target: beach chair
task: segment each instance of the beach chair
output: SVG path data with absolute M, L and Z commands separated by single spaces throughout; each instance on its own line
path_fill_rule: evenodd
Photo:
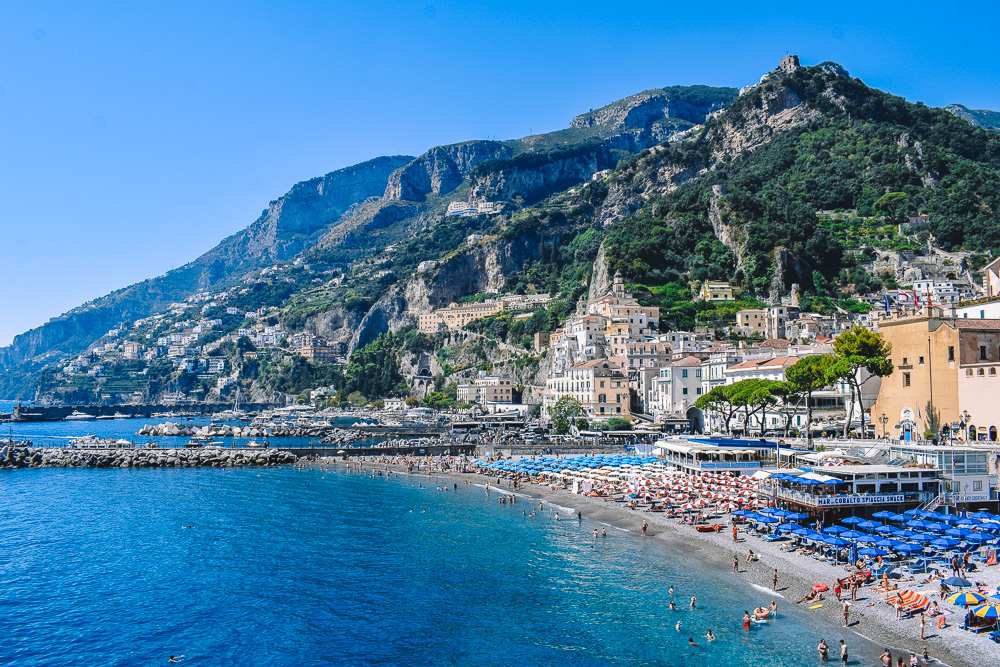
M 912 574 L 925 573 L 928 568 L 926 561 L 918 559 L 908 564 L 904 569 L 907 573 Z
M 925 611 L 930 607 L 930 600 L 920 595 L 920 599 L 909 605 L 905 606 L 901 609 L 901 614 L 903 618 L 908 618 L 920 612 Z
M 989 638 L 996 643 L 1000 643 L 1000 631 L 994 631 L 989 633 Z

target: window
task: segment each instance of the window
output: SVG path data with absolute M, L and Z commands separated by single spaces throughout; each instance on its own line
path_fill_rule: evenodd
M 600 387 L 603 388 L 605 387 L 605 382 L 603 379 L 600 383 Z
M 702 388 L 698 387 L 696 390 L 697 395 L 701 395 L 702 393 Z
M 980 376 L 984 376 L 985 374 L 984 369 L 979 367 L 977 375 Z
M 996 369 L 995 367 L 991 367 L 989 370 L 989 375 L 992 376 L 996 376 Z
M 682 372 L 682 378 L 687 378 L 688 376 L 688 371 L 687 369 L 683 369 Z
M 918 359 L 918 364 L 922 366 L 923 364 L 924 366 L 924 358 L 923 356 L 919 356 Z
M 909 387 L 911 383 L 910 380 L 910 373 L 903 373 L 902 376 L 902 383 L 904 387 Z
M 682 393 L 683 395 L 687 395 L 688 393 L 688 387 L 687 389 L 686 387 L 682 389 Z
M 973 481 L 973 491 L 982 491 L 982 481 Z
M 951 362 L 955 361 L 954 346 L 949 346 L 948 349 L 948 361 Z
M 702 377 L 702 373 L 701 369 L 696 369 L 696 376 L 697 378 L 701 378 Z
M 905 356 L 903 359 L 902 357 L 902 366 L 907 366 L 908 364 L 908 360 Z
M 983 361 L 987 360 L 988 358 L 986 345 L 979 345 L 979 359 Z
M 598 398 L 599 398 L 598 402 L 602 404 L 607 402 L 606 401 L 606 394 L 600 394 Z

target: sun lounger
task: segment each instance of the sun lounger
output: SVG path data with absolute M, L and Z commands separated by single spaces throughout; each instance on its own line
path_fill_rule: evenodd
M 996 631 L 994 631 L 989 633 L 989 638 L 996 643 L 1000 643 L 1000 632 Z

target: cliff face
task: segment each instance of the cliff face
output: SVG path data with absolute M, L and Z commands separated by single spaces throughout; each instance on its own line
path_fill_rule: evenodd
M 384 192 L 384 199 L 423 202 L 429 194 L 442 195 L 454 191 L 465 179 L 474 165 L 483 160 L 509 157 L 511 150 L 499 142 L 491 141 L 471 141 L 447 146 L 436 147 L 392 173 Z
M 474 201 L 503 201 L 521 197 L 526 204 L 533 203 L 555 192 L 589 181 L 594 173 L 614 166 L 617 160 L 609 148 L 602 145 L 586 150 L 568 151 L 552 155 L 547 160 L 533 159 L 529 156 L 498 163 L 496 170 L 480 175 L 474 175 L 469 198 Z
M 216 247 L 192 262 L 162 276 L 144 281 L 83 305 L 37 328 L 16 337 L 10 346 L 0 349 L 0 367 L 8 368 L 42 354 L 77 354 L 120 321 L 145 317 L 176 301 L 181 301 L 199 289 L 238 280 L 243 274 L 274 262 L 290 258 L 312 245 L 354 205 L 366 198 L 383 194 L 390 173 L 413 160 L 408 156 L 391 156 L 378 158 L 297 184 L 288 193 L 271 203 L 247 229 L 225 239 Z

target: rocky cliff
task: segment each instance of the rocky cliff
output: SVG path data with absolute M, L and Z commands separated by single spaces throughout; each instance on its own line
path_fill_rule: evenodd
M 392 173 L 384 192 L 384 199 L 389 200 L 401 200 L 423 202 L 429 194 L 441 195 L 451 193 L 465 180 L 474 165 L 484 160 L 510 157 L 511 149 L 503 144 L 495 141 L 469 141 L 452 145 L 436 147 Z

